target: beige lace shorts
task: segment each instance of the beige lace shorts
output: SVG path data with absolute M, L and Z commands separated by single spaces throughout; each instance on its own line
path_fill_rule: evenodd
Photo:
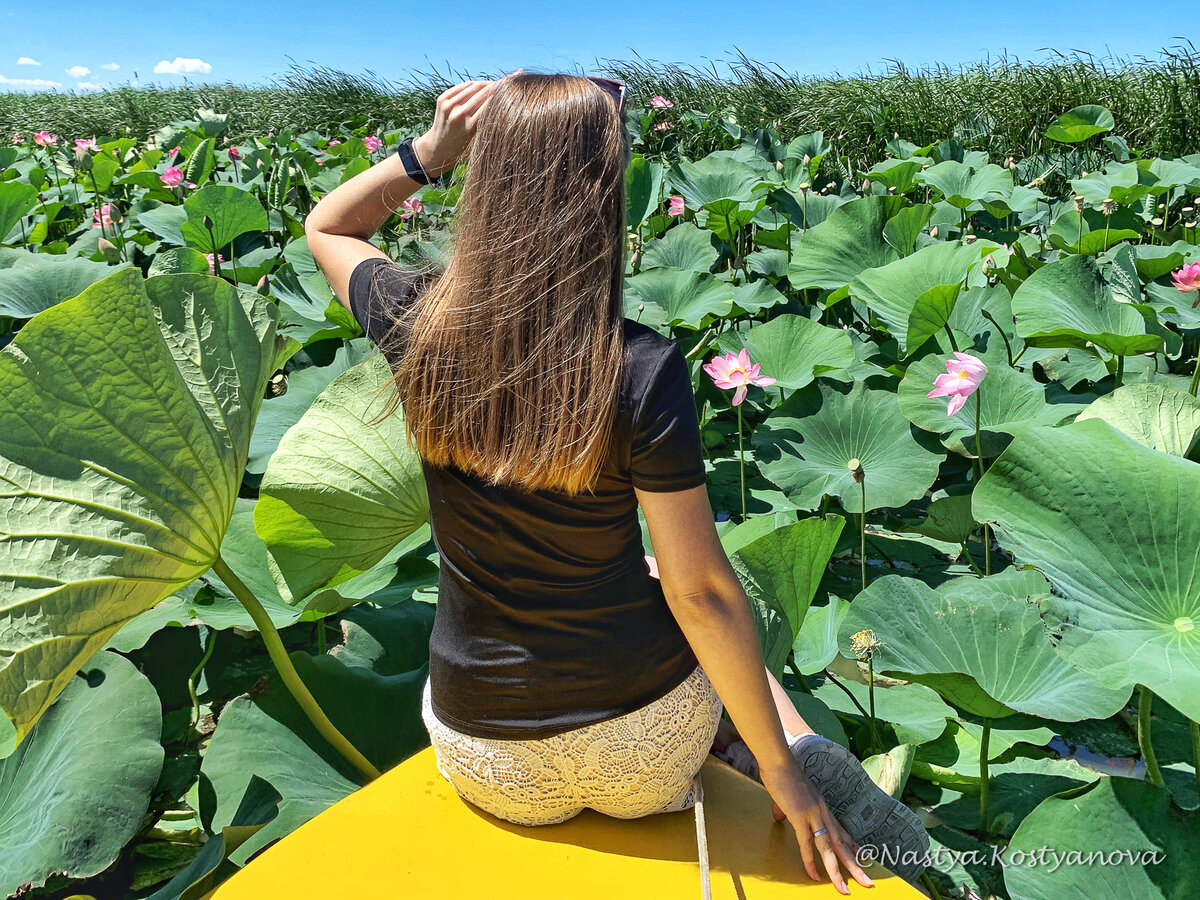
M 628 714 L 542 739 L 521 741 L 489 739 L 460 734 L 437 719 L 432 710 L 428 677 L 422 697 L 422 716 L 434 749 L 438 769 L 464 800 L 504 820 L 521 825 L 555 824 L 568 820 L 586 808 L 624 819 L 693 808 L 699 787 L 696 777 L 710 750 L 724 707 L 700 665 L 684 681 L 658 700 Z

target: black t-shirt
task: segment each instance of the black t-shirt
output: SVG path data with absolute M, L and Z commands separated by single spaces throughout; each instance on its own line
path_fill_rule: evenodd
M 434 467 L 422 461 L 428 491 L 433 539 L 440 556 L 439 595 L 430 646 L 430 687 L 433 712 L 451 728 L 469 735 L 511 740 L 537 739 L 626 714 L 660 698 L 682 682 L 699 664 L 645 559 L 634 490 L 675 491 L 706 484 L 706 472 L 689 366 L 676 342 L 627 317 L 623 325 L 629 353 L 618 407 L 617 442 L 592 495 L 491 485 L 454 466 Z M 395 264 L 378 258 L 362 261 L 352 273 L 348 293 L 353 314 L 376 345 L 391 326 L 396 311 L 418 300 L 429 282 Z M 368 290 L 374 268 L 385 265 L 375 294 Z

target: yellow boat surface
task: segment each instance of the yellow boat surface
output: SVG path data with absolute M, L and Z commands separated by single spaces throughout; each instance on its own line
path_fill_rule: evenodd
M 695 900 L 702 895 L 694 811 L 690 810 L 622 820 L 587 809 L 563 824 L 528 827 L 507 823 L 462 800 L 436 769 L 434 751 L 430 746 L 343 799 L 261 853 L 203 900 L 263 900 L 267 898 L 306 898 L 498 900 L 653 898 L 657 900 Z M 713 900 L 811 899 L 841 897 L 829 882 L 813 883 L 806 875 L 792 825 L 773 821 L 771 797 L 758 783 L 710 754 L 701 771 Z M 849 881 L 851 894 L 874 900 L 910 900 L 924 895 L 878 865 L 866 869 L 877 885 L 871 890 Z

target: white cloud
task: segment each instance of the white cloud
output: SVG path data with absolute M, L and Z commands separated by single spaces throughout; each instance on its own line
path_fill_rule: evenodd
M 99 68 L 107 70 L 116 70 L 120 68 L 119 64 L 113 63 L 105 63 L 107 64 L 102 64 Z
M 81 81 L 76 84 L 78 89 L 97 90 L 103 90 L 104 88 L 102 85 L 90 82 Z
M 76 79 L 83 78 L 91 74 L 90 69 L 84 66 L 75 65 L 65 70 L 67 74 Z
M 212 65 L 199 59 L 176 57 L 173 62 L 162 60 L 156 64 L 153 71 L 157 74 L 173 74 L 177 75 L 198 74 L 209 74 L 212 70 Z
M 17 87 L 42 88 L 53 88 L 62 87 L 61 83 L 53 81 L 41 79 L 28 79 L 22 78 L 10 79 L 0 74 L 0 83 Z
M 17 58 L 16 65 L 25 65 L 40 66 L 41 63 L 29 57 L 23 57 L 25 56 Z

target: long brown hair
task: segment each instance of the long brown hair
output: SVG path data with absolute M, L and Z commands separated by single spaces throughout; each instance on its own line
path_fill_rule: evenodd
M 428 280 L 420 301 L 399 314 L 390 335 L 404 335 L 405 348 L 393 357 L 394 389 L 384 416 L 402 404 L 410 439 L 425 462 L 435 466 L 453 465 L 493 483 L 577 493 L 592 490 L 608 456 L 626 356 L 623 335 L 623 285 L 626 226 L 625 171 L 631 149 L 614 97 L 583 76 L 527 72 L 502 79 L 493 90 L 467 153 L 467 171 L 452 230 L 450 263 L 439 277 Z

